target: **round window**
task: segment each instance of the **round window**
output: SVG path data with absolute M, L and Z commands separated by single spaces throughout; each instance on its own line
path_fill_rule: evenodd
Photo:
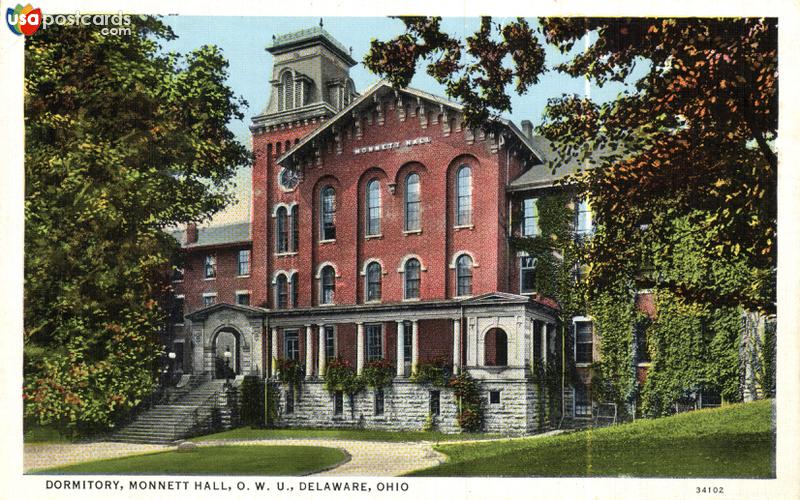
M 279 174 L 279 183 L 281 187 L 287 190 L 292 190 L 298 185 L 300 178 L 300 174 L 297 170 L 282 168 Z

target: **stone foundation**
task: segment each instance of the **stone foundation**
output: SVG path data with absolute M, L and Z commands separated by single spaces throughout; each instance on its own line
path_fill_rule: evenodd
M 412 383 L 405 380 L 395 381 L 391 386 L 384 388 L 384 414 L 376 414 L 376 390 L 367 389 L 355 395 L 351 403 L 350 398 L 343 393 L 342 414 L 334 415 L 334 395 L 326 390 L 322 381 L 310 380 L 303 383 L 295 395 L 293 411 L 288 411 L 287 402 L 288 386 L 280 385 L 277 425 L 281 427 L 334 428 L 363 428 L 385 430 L 422 430 L 430 413 L 431 391 L 439 391 L 439 415 L 434 418 L 435 429 L 447 433 L 457 433 L 461 431 L 457 421 L 457 402 L 451 388 Z M 542 432 L 551 429 L 547 413 L 547 400 L 540 401 L 538 387 L 527 380 L 480 381 L 484 418 L 483 431 L 491 433 L 518 434 Z M 500 403 L 490 403 L 490 391 L 500 391 Z M 543 418 L 538 418 L 543 407 Z

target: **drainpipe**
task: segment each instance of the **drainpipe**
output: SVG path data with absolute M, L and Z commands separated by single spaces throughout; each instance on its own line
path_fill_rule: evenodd
M 565 326 L 562 321 L 562 352 L 561 381 L 561 391 L 560 395 L 561 405 L 561 417 L 558 425 L 558 429 L 561 429 L 562 424 L 565 417 L 565 403 L 564 399 L 565 377 L 566 366 L 565 345 Z

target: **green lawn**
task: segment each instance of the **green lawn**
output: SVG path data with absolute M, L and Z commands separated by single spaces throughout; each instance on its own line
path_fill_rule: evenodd
M 254 446 L 214 446 L 200 447 L 197 451 L 188 453 L 179 453 L 172 451 L 90 462 L 50 469 L 36 470 L 34 474 L 138 474 L 161 475 L 171 474 L 190 475 L 286 475 L 291 476 L 304 475 L 329 468 L 344 461 L 347 457 L 344 452 L 335 448 L 300 446 Z
M 440 445 L 435 448 L 449 456 L 448 462 L 436 467 L 415 472 L 410 475 L 437 476 L 607 477 L 631 476 L 636 477 L 698 477 L 775 478 L 775 443 L 771 400 L 731 405 L 722 408 L 690 412 L 667 418 L 642 420 L 628 424 L 549 437 L 482 443 Z
M 245 427 L 214 434 L 193 438 L 192 441 L 226 440 L 251 440 L 309 438 L 398 442 L 421 441 L 434 441 L 475 440 L 495 438 L 500 436 L 491 434 L 447 434 L 439 432 L 407 431 L 387 431 L 360 429 L 264 429 Z
M 26 443 L 67 443 L 76 441 L 77 438 L 63 435 L 56 429 L 49 427 L 43 427 L 35 424 L 33 425 L 25 425 L 23 431 L 23 441 Z

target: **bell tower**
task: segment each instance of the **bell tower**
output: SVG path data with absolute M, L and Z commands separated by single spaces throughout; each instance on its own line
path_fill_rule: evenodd
M 320 21 L 320 26 L 273 37 L 273 43 L 266 50 L 273 55 L 273 67 L 270 97 L 265 110 L 253 119 L 252 129 L 293 122 L 328 118 L 345 107 L 357 96 L 353 82 L 349 76 L 349 69 L 356 64 L 349 51 L 323 28 Z

